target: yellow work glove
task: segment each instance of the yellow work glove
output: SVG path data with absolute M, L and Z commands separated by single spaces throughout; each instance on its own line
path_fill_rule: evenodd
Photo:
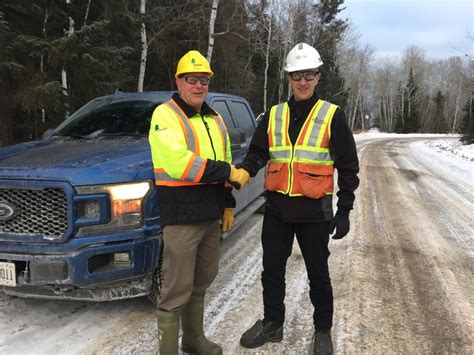
M 250 179 L 250 175 L 249 174 L 245 169 L 241 168 L 237 168 L 233 165 L 231 165 L 231 172 L 229 177 L 229 181 L 238 189 L 239 189 L 249 183 Z
M 231 228 L 234 223 L 234 218 L 233 209 L 231 208 L 226 208 L 225 207 L 224 212 L 222 219 L 222 231 L 226 232 L 227 231 Z

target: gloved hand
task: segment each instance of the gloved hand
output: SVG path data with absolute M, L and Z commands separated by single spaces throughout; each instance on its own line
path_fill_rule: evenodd
M 234 218 L 233 209 L 231 208 L 226 208 L 225 207 L 224 212 L 222 219 L 222 228 L 221 226 L 222 231 L 226 232 L 227 231 L 231 228 L 234 223 Z
M 241 168 L 237 168 L 233 165 L 231 165 L 231 170 L 229 178 L 229 181 L 238 189 L 239 189 L 249 183 L 250 179 L 250 175 L 249 174 L 245 169 Z
M 338 209 L 334 218 L 330 221 L 329 228 L 329 234 L 332 234 L 336 228 L 336 233 L 332 237 L 332 239 L 341 239 L 346 236 L 350 229 L 349 210 Z

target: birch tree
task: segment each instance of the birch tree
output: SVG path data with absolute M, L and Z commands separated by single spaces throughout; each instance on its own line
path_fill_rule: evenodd
M 208 40 L 207 59 L 210 64 L 211 64 L 213 51 L 214 47 L 214 28 L 217 15 L 217 11 L 219 2 L 219 0 L 213 0 L 210 18 L 209 23 L 209 35 Z
M 138 82 L 138 86 L 137 91 L 139 92 L 143 92 L 143 88 L 146 66 L 148 48 L 146 28 L 145 24 L 146 6 L 146 0 L 140 0 L 140 14 L 142 18 L 140 33 L 141 45 L 141 54 L 139 72 Z
M 66 73 L 65 65 L 63 65 L 61 72 L 61 82 L 63 90 L 63 94 L 65 98 L 65 116 L 69 116 L 69 108 L 68 99 L 69 93 L 68 95 L 68 90 L 67 71 Z M 69 22 L 69 27 L 65 34 L 70 37 L 74 32 L 74 20 L 70 14 L 70 12 L 68 16 Z M 71 0 L 66 0 L 67 8 L 71 4 Z
M 49 10 L 47 7 L 45 10 L 45 14 L 43 22 L 43 26 L 42 31 L 43 39 L 46 39 L 46 27 L 48 20 L 49 14 Z M 40 73 L 43 74 L 44 72 L 44 53 L 41 53 L 40 62 Z M 42 123 L 45 123 L 46 115 L 45 109 L 43 105 L 42 104 L 41 111 L 41 119 Z
M 473 76 L 463 74 L 469 72 L 467 67 L 468 65 L 461 60 L 460 57 L 452 57 L 447 60 L 448 78 L 446 90 L 447 99 L 446 106 L 446 115 L 449 127 L 451 133 L 456 133 L 459 122 L 460 116 L 462 114 L 462 109 L 469 98 L 472 87 Z
M 286 56 L 294 42 L 295 24 L 295 20 L 298 16 L 298 11 L 302 9 L 286 2 L 277 2 L 274 3 L 272 13 L 276 14 L 276 23 L 277 31 L 275 31 L 278 36 L 277 42 L 283 44 L 283 45 L 278 46 L 278 66 L 279 70 L 278 75 L 278 93 L 277 98 L 279 102 L 283 101 L 284 91 L 285 85 L 287 88 L 287 95 L 286 100 L 289 100 L 291 93 L 291 88 L 286 79 L 286 75 L 284 68 Z
M 383 58 L 374 65 L 371 89 L 375 107 L 375 123 L 382 131 L 389 132 L 393 132 L 395 124 L 395 117 L 397 110 L 397 99 L 400 76 L 400 68 L 399 64 L 395 59 Z
M 409 106 L 406 111 L 401 111 L 410 113 L 411 105 L 415 103 L 418 110 L 419 119 L 419 128 L 425 129 L 429 126 L 430 114 L 430 110 L 432 103 L 431 95 L 435 94 L 434 89 L 431 93 L 431 80 L 429 75 L 430 67 L 430 63 L 426 55 L 425 50 L 415 45 L 411 45 L 406 48 L 402 56 L 401 62 L 404 80 L 403 87 L 405 91 L 403 93 L 408 101 L 401 101 L 401 103 L 406 102 Z M 410 83 L 411 78 L 412 76 L 412 82 Z
M 353 129 L 356 127 L 363 129 L 365 128 L 365 117 L 369 114 L 371 105 L 366 101 L 369 94 L 369 88 L 371 77 L 369 69 L 373 58 L 374 50 L 371 46 L 367 45 L 363 48 L 359 48 L 358 37 L 357 33 L 352 29 L 346 32 L 338 46 L 338 62 L 344 81 L 344 89 L 347 93 L 347 102 L 345 108 L 349 125 Z
M 89 14 L 91 2 L 91 0 L 88 0 L 86 6 L 86 10 L 84 16 L 83 26 L 87 24 L 87 22 Z
M 267 31 L 267 39 L 265 49 L 265 59 L 264 80 L 264 92 L 263 111 L 265 112 L 267 109 L 267 95 L 268 87 L 267 89 L 268 82 L 268 78 L 269 60 L 271 43 L 272 35 L 272 17 L 271 13 L 270 15 L 266 17 L 268 18 L 268 22 L 266 25 L 264 17 L 263 20 L 264 26 Z M 271 6 L 271 0 L 269 2 L 270 8 Z

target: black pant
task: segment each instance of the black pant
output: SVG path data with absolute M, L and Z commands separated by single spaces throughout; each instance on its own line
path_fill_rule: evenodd
M 285 318 L 285 308 L 284 304 L 285 292 L 285 276 L 287 259 L 291 255 L 293 242 L 295 233 L 304 259 L 309 279 L 311 301 L 314 307 L 313 319 L 316 330 L 325 331 L 331 329 L 333 313 L 333 297 L 328 265 L 328 258 L 330 253 L 328 249 L 329 235 L 329 222 L 309 223 L 284 223 L 279 217 L 267 212 L 264 217 L 262 233 L 263 261 L 262 283 L 263 287 L 264 313 L 265 319 L 283 323 Z

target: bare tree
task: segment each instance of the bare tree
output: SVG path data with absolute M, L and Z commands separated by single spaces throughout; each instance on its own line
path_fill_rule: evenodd
M 217 16 L 217 12 L 219 1 L 220 0 L 213 0 L 213 1 L 209 23 L 209 37 L 208 42 L 207 59 L 210 64 L 211 64 L 214 45 L 214 31 L 215 21 Z
M 367 45 L 363 48 L 359 48 L 358 40 L 359 36 L 352 27 L 345 35 L 338 46 L 338 63 L 341 73 L 344 78 L 344 89 L 348 94 L 347 104 L 345 108 L 347 113 L 349 126 L 353 129 L 357 126 L 362 129 L 366 128 L 365 117 L 370 113 L 369 103 L 366 101 L 369 94 L 369 87 L 371 79 L 369 69 L 373 58 L 374 50 L 371 46 Z
M 141 51 L 140 67 L 139 70 L 138 85 L 137 92 L 143 92 L 143 88 L 146 66 L 147 55 L 148 49 L 147 36 L 145 24 L 146 4 L 146 0 L 140 0 L 140 13 L 142 17 L 142 20 L 140 33 L 142 50 Z
M 61 82 L 63 90 L 63 94 L 66 100 L 65 101 L 65 116 L 69 116 L 69 111 L 68 96 L 69 96 L 68 92 L 68 88 L 67 73 L 64 65 L 63 65 L 61 73 Z M 69 20 L 69 27 L 67 31 L 66 30 L 67 36 L 72 36 L 74 32 L 74 20 L 71 15 L 68 16 Z M 67 8 L 71 4 L 71 0 L 66 0 Z
M 49 13 L 49 8 L 45 8 L 45 14 L 43 22 L 42 34 L 44 40 L 46 37 L 46 26 L 48 21 Z M 44 74 L 44 55 L 45 54 L 41 53 L 40 60 L 40 73 Z M 42 123 L 45 123 L 46 117 L 46 112 L 44 107 L 42 104 L 41 111 L 41 117 Z
M 374 101 L 376 114 L 375 120 L 380 129 L 387 132 L 393 132 L 395 127 L 395 117 L 397 112 L 397 98 L 400 85 L 400 67 L 398 61 L 390 58 L 382 58 L 374 67 L 372 78 L 372 85 L 371 90 Z
M 264 84 L 263 111 L 267 111 L 267 92 L 268 76 L 269 60 L 271 43 L 272 33 L 272 16 L 270 13 L 267 17 L 268 19 L 268 23 L 265 23 L 265 18 L 262 19 L 265 30 L 266 28 L 267 34 L 267 39 L 265 49 L 265 59 L 264 80 Z M 271 2 L 273 1 L 269 0 L 269 4 L 271 8 Z
M 278 100 L 279 102 L 283 101 L 284 87 L 287 84 L 287 100 L 290 98 L 291 92 L 290 86 L 286 79 L 284 68 L 285 63 L 285 59 L 290 47 L 294 44 L 295 22 L 295 18 L 299 17 L 298 13 L 301 8 L 289 2 L 275 2 L 273 8 L 272 13 L 277 14 L 277 21 L 276 26 L 281 30 L 277 32 L 279 37 L 278 42 L 284 45 L 279 46 L 278 57 L 279 69 L 278 92 Z
M 91 2 L 91 0 L 88 0 L 86 7 L 86 9 L 84 17 L 84 21 L 83 25 L 86 25 L 87 23 L 89 13 Z

